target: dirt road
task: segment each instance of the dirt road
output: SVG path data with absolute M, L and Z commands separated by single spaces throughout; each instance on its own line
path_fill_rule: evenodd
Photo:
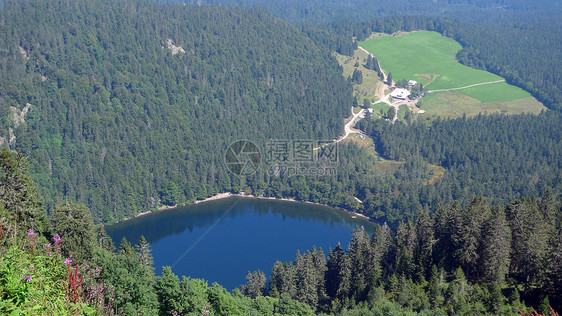
M 352 116 L 348 123 L 345 124 L 344 129 L 345 132 L 344 135 L 334 141 L 334 143 L 337 143 L 342 141 L 347 138 L 350 134 L 357 133 L 361 133 L 361 131 L 351 129 L 357 121 L 361 118 L 362 118 L 365 111 L 365 109 L 361 109 L 358 113 L 354 114 L 353 111 L 353 107 L 351 107 L 351 110 Z M 323 146 L 320 146 L 313 149 L 315 151 L 321 148 Z
M 427 93 L 442 92 L 447 91 L 451 91 L 464 89 L 482 85 L 494 84 L 495 83 L 505 82 L 505 80 L 503 79 L 501 80 L 487 82 L 475 84 L 470 85 L 457 88 L 444 89 L 432 90 L 427 91 Z

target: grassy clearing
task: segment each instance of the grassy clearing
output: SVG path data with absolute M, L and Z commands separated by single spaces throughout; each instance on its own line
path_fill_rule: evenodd
M 363 81 L 361 85 L 353 84 L 354 92 L 354 96 L 356 96 L 361 106 L 365 97 L 372 101 L 375 101 L 377 87 L 380 81 L 376 72 L 364 67 L 367 59 L 367 53 L 359 49 L 354 51 L 354 56 L 346 56 L 335 53 L 336 58 L 338 62 L 342 67 L 343 71 L 342 73 L 345 78 L 351 77 L 355 69 L 362 71 L 363 77 Z M 360 64 L 356 67 L 355 67 L 356 63 Z
M 440 166 L 435 165 L 431 164 L 428 164 L 428 166 L 433 172 L 433 177 L 429 180 L 423 183 L 426 185 L 429 184 L 432 184 L 437 180 L 441 178 L 445 175 L 446 169 Z
M 385 70 L 392 72 L 394 80 L 407 79 L 413 79 L 424 84 L 428 90 L 434 90 L 456 88 L 479 83 L 501 80 L 502 78 L 488 72 L 471 68 L 458 63 L 455 58 L 457 52 L 462 48 L 460 44 L 435 32 L 421 31 L 409 33 L 398 33 L 391 36 L 383 36 L 378 33 L 371 38 L 358 44 L 377 56 Z M 448 117 L 458 117 L 466 114 L 470 116 L 482 113 L 503 113 L 508 114 L 531 113 L 539 113 L 546 108 L 526 91 L 504 82 L 500 82 L 453 91 L 430 93 L 423 98 L 422 109 L 429 112 L 418 117 L 424 119 L 437 116 Z
M 374 144 L 373 139 L 369 137 L 364 135 L 356 134 L 350 134 L 346 140 L 343 141 L 357 144 L 360 147 L 366 148 L 369 147 L 373 147 L 374 149 Z
M 367 136 L 356 134 L 352 134 L 343 142 L 351 142 L 356 144 L 364 149 L 370 158 L 373 163 L 371 173 L 383 173 L 396 171 L 404 162 L 385 159 L 379 156 L 375 149 L 373 139 Z
M 452 118 L 459 117 L 463 115 L 472 116 L 485 113 L 490 114 L 494 113 L 511 114 L 532 113 L 537 114 L 546 109 L 543 105 L 534 98 L 530 97 L 504 102 L 491 102 L 485 103 L 473 97 L 454 91 L 456 92 L 444 92 L 431 94 L 424 97 L 422 109 L 427 112 L 426 115 L 434 117 L 438 116 Z
M 456 53 L 462 48 L 460 44 L 452 39 L 447 38 L 436 32 L 422 31 L 409 33 L 401 36 L 388 36 L 375 38 L 358 44 L 376 56 L 380 61 L 384 70 L 392 72 L 394 80 L 407 79 L 414 79 L 426 85 L 434 78 L 427 88 L 431 90 L 454 88 L 485 82 L 500 80 L 503 78 L 488 72 L 471 68 L 458 63 L 455 59 Z
M 381 109 L 385 115 L 388 111 L 390 107 L 388 104 L 380 102 L 373 105 L 371 107 L 373 110 L 373 116 L 378 117 L 382 117 L 381 113 Z
M 486 103 L 501 102 L 511 101 L 526 98 L 532 97 L 531 94 L 517 87 L 508 84 L 503 82 L 484 85 L 468 88 L 455 91 L 470 96 L 479 100 Z
M 376 152 L 374 142 L 372 138 L 364 135 L 356 134 L 352 134 L 343 142 L 350 143 L 354 143 L 363 148 L 369 156 L 373 164 L 371 172 L 374 173 L 384 173 L 397 171 L 399 167 L 405 163 L 402 161 L 388 160 L 378 156 L 378 153 Z M 428 164 L 428 166 L 433 172 L 433 177 L 423 184 L 432 184 L 438 179 L 444 176 L 446 169 L 436 165 Z
M 399 107 L 398 114 L 397 113 L 399 121 L 403 121 L 405 120 L 405 116 L 406 112 L 410 111 L 409 107 L 406 105 L 402 105 Z

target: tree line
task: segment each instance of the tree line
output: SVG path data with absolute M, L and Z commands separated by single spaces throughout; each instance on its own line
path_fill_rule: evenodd
M 448 206 L 440 205 L 434 215 L 421 213 L 415 222 L 400 222 L 395 232 L 386 224 L 376 226 L 375 232 L 371 237 L 363 229 L 357 228 L 346 250 L 339 244 L 328 252 L 327 260 L 322 250 L 314 248 L 302 254 L 298 252 L 293 262 L 275 262 L 268 282 L 263 272 L 248 273 L 247 282 L 240 290 L 250 298 L 265 295 L 276 297 L 286 295 L 298 301 L 307 303 L 317 311 L 335 313 L 350 309 L 376 313 L 389 300 L 406 310 L 421 313 L 427 312 L 459 315 L 479 313 L 501 314 L 517 313 L 522 301 L 540 307 L 543 312 L 549 313 L 549 303 L 560 308 L 562 284 L 561 208 L 548 189 L 542 199 L 521 199 L 502 206 L 492 206 L 482 198 L 474 197 L 465 209 L 455 202 Z

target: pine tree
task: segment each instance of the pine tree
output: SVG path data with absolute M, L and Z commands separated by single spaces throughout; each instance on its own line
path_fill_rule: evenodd
M 259 270 L 252 273 L 248 272 L 246 278 L 247 283 L 241 287 L 241 291 L 244 295 L 249 297 L 254 298 L 265 295 L 266 285 L 266 275 L 261 271 Z
M 551 241 L 549 254 L 547 262 L 546 276 L 547 284 L 547 290 L 550 294 L 553 301 L 562 302 L 562 229 L 559 229 L 558 235 L 553 239 Z
M 303 255 L 298 254 L 295 260 L 296 280 L 296 292 L 295 299 L 301 302 L 303 302 L 314 308 L 317 308 L 320 299 L 317 288 L 319 280 L 317 280 L 317 274 L 316 272 L 312 253 L 308 251 Z
M 333 300 L 336 296 L 337 292 L 341 282 L 342 282 L 340 273 L 343 268 L 346 257 L 345 252 L 339 243 L 334 249 L 329 251 L 327 262 L 326 278 L 326 292 L 328 296 Z
M 113 252 L 115 251 L 115 247 L 113 241 L 109 235 L 107 233 L 103 224 L 99 224 L 97 230 L 97 235 L 98 245 L 103 249 Z
M 454 314 L 460 314 L 464 312 L 468 308 L 469 292 L 469 286 L 466 280 L 466 278 L 461 268 L 460 267 L 455 270 L 454 275 L 454 279 L 449 285 L 446 295 L 446 303 L 449 307 L 449 313 Z
M 373 239 L 371 243 L 374 250 L 380 253 L 381 257 L 381 262 L 382 276 L 387 276 L 394 272 L 396 255 L 396 247 L 392 233 L 391 229 L 385 221 L 381 228 L 380 239 L 373 234 Z
M 544 219 L 535 200 L 526 199 L 514 202 L 507 206 L 506 212 L 512 232 L 512 257 L 510 268 L 510 272 L 516 276 L 526 284 L 526 290 L 531 283 L 542 281 L 544 277 L 546 260 L 547 256 L 549 235 L 547 230 L 548 225 Z
M 433 228 L 433 223 L 428 213 L 422 212 L 418 217 L 416 225 L 417 242 L 415 252 L 415 257 L 417 261 L 418 271 L 420 272 L 421 276 L 425 277 L 427 272 L 432 265 L 432 257 L 433 247 L 435 243 Z
M 465 275 L 469 277 L 471 272 L 478 272 L 477 265 L 480 255 L 481 239 L 483 224 L 489 217 L 490 210 L 488 204 L 484 202 L 481 198 L 474 197 L 469 205 L 467 210 L 462 213 L 461 222 L 455 233 L 454 240 L 457 249 L 454 254 L 465 271 Z
M 383 230 L 383 227 L 377 224 L 375 227 L 375 230 L 370 240 L 370 245 L 367 260 L 368 269 L 366 277 L 366 281 L 370 289 L 372 289 L 376 287 L 382 276 L 383 272 L 383 257 L 387 254 L 389 246 L 387 243 L 385 233 Z
M 4 207 L 4 211 L 0 214 L 2 222 L 6 225 L 13 225 L 20 228 L 20 234 L 24 234 L 33 229 L 36 233 L 46 235 L 50 234 L 50 229 L 42 199 L 31 177 L 29 176 L 28 163 L 25 157 L 19 152 L 12 153 L 7 147 L 3 146 L 0 152 L 0 202 Z
M 324 253 L 321 248 L 316 250 L 316 247 L 313 247 L 312 254 L 312 258 L 314 266 L 315 276 L 315 283 L 317 295 L 319 300 L 319 304 L 323 303 L 327 300 L 328 296 L 327 296 L 325 284 L 326 284 L 326 280 L 327 264 L 326 257 Z
M 390 107 L 388 111 L 387 112 L 386 117 L 390 120 L 394 119 L 394 118 L 396 115 L 396 109 L 394 107 Z
M 361 70 L 355 69 L 352 75 L 352 82 L 358 84 L 362 84 L 363 80 L 363 75 Z
M 178 276 L 173 273 L 170 267 L 166 266 L 162 268 L 162 276 L 158 278 L 155 286 L 155 290 L 160 304 L 160 310 L 161 314 L 166 315 L 171 315 L 176 314 L 181 311 L 180 302 L 182 295 Z
M 118 249 L 118 253 L 121 255 L 128 257 L 132 257 L 136 258 L 136 254 L 134 249 L 132 245 L 129 243 L 125 237 L 123 237 L 121 241 Z
M 488 310 L 492 311 L 494 314 L 498 314 L 501 310 L 504 304 L 505 298 L 502 294 L 500 284 L 496 282 L 495 282 L 490 285 L 489 292 L 490 292 L 489 305 Z
M 549 235 L 549 240 L 556 239 L 559 230 L 562 226 L 562 224 L 559 220 L 562 216 L 559 211 L 560 207 L 555 200 L 553 196 L 551 188 L 547 188 L 544 193 L 540 201 L 539 206 L 539 210 L 544 220 L 545 229 Z
M 434 227 L 434 236 L 436 240 L 436 244 L 433 253 L 433 261 L 440 266 L 444 266 L 445 261 L 447 257 L 446 255 L 452 247 L 452 232 L 449 226 L 449 209 L 443 205 L 441 201 L 438 201 L 436 208 L 435 214 Z
M 286 294 L 293 299 L 295 296 L 295 288 L 294 267 L 290 264 L 276 261 L 273 267 L 271 275 L 269 287 L 270 289 L 270 295 L 276 293 L 279 295 Z
M 353 233 L 348 249 L 349 262 L 351 268 L 350 291 L 350 295 L 358 301 L 362 301 L 366 296 L 368 292 L 368 284 L 366 276 L 369 275 L 369 270 L 374 267 L 369 266 L 369 255 L 371 251 L 370 246 L 370 239 L 363 227 L 360 229 L 356 228 Z
M 436 266 L 434 264 L 431 269 L 431 274 L 429 280 L 428 289 L 428 293 L 433 309 L 439 308 L 442 304 L 444 300 L 442 289 L 442 285 L 440 281 L 440 275 Z
M 153 261 L 152 252 L 150 244 L 148 243 L 143 235 L 141 235 L 139 242 L 135 247 L 136 249 L 136 253 L 140 263 L 143 265 L 152 269 Z
M 72 254 L 76 255 L 77 259 L 84 260 L 91 258 L 93 254 L 92 252 L 96 244 L 95 228 L 90 211 L 86 206 L 70 202 L 65 202 L 56 206 L 53 212 L 54 224 L 54 232 L 61 236 L 61 248 L 65 256 Z
M 490 220 L 486 221 L 483 234 L 483 248 L 481 264 L 480 266 L 484 277 L 489 281 L 496 283 L 501 286 L 509 269 L 511 242 L 511 231 L 508 225 L 504 209 L 496 205 L 492 210 L 492 215 Z
M 336 292 L 336 296 L 341 306 L 345 307 L 349 306 L 349 300 L 351 296 L 352 287 L 351 280 L 352 272 L 353 268 L 351 265 L 351 261 L 348 254 L 347 256 L 343 256 L 343 261 L 341 265 L 341 269 L 339 275 L 339 286 Z
M 415 228 L 411 222 L 406 223 L 400 222 L 397 228 L 396 233 L 396 244 L 397 250 L 396 265 L 396 269 L 398 274 L 402 274 L 409 278 L 413 276 L 415 269 L 414 254 L 414 250 L 416 246 L 417 240 Z
M 371 55 L 369 54 L 366 61 L 365 68 L 370 69 L 374 69 L 374 61 Z

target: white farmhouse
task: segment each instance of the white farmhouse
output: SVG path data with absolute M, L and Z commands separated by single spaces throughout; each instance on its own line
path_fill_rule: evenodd
M 398 88 L 393 91 L 392 90 L 391 96 L 393 99 L 397 99 L 406 100 L 411 93 L 408 90 L 404 89 Z
M 417 83 L 417 81 L 413 80 L 409 80 L 408 83 L 409 86 L 411 87 L 416 85 Z

